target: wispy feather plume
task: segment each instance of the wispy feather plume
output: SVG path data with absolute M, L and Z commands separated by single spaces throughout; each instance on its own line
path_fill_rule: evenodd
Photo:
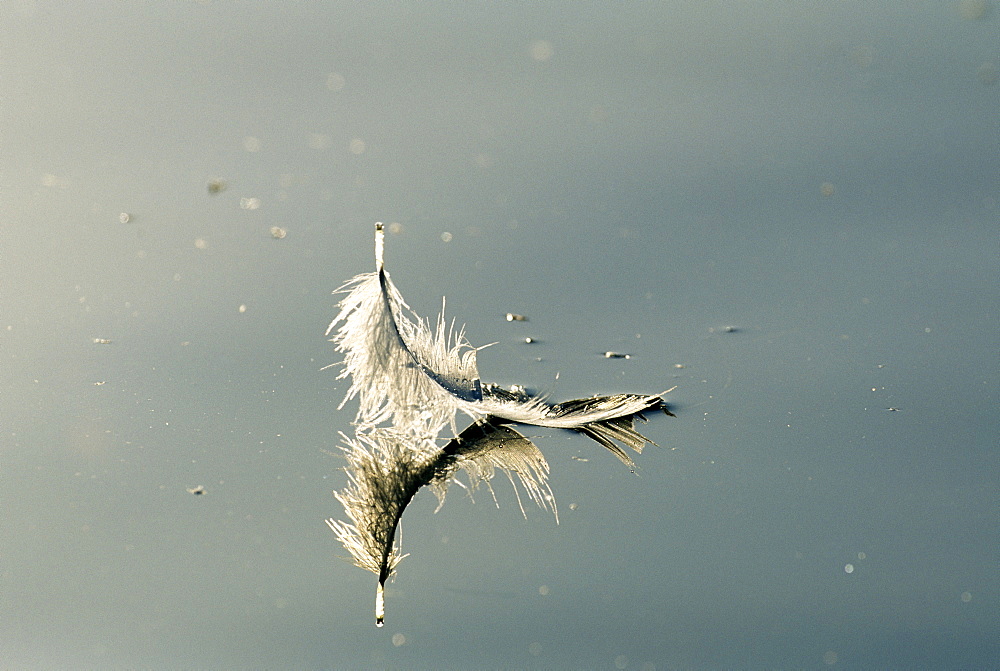
M 344 507 L 351 523 L 329 519 L 327 523 L 350 554 L 355 564 L 378 575 L 376 606 L 376 622 L 380 627 L 384 620 L 384 585 L 404 556 L 395 540 L 402 513 L 421 487 L 430 486 L 442 506 L 449 483 L 460 469 L 468 475 L 470 490 L 483 483 L 491 489 L 490 482 L 497 468 L 503 470 L 517 490 L 515 477 L 530 498 L 540 506 L 556 512 L 554 500 L 547 481 L 549 467 L 541 453 L 531 441 L 512 428 L 487 422 L 476 422 L 442 448 L 426 433 L 421 435 L 392 428 L 377 428 L 367 433 L 358 433 L 355 439 L 344 436 L 349 485 L 334 495 Z M 518 494 L 518 503 L 525 514 Z
M 494 385 L 485 385 L 482 409 L 490 411 L 491 415 L 512 422 L 555 428 L 576 430 L 603 445 L 631 469 L 636 468 L 633 460 L 613 441 L 616 440 L 639 453 L 647 442 L 653 444 L 650 440 L 634 429 L 634 419 L 646 420 L 642 412 L 658 409 L 669 415 L 673 416 L 660 396 L 624 394 L 601 396 L 572 400 L 550 405 L 542 397 L 533 397 L 508 391 Z
M 461 470 L 467 474 L 469 492 L 484 484 L 496 498 L 491 482 L 498 468 L 504 472 L 514 487 L 520 509 L 524 515 L 519 489 L 538 505 L 558 515 L 548 480 L 549 466 L 537 446 L 510 425 L 523 424 L 577 431 L 597 442 L 634 470 L 635 464 L 623 447 L 640 453 L 649 440 L 634 428 L 636 419 L 645 421 L 644 411 L 659 410 L 672 415 L 660 395 L 615 394 L 549 404 L 547 399 L 480 382 L 475 348 L 466 341 L 463 333 L 439 315 L 435 326 L 413 314 L 384 268 L 384 232 L 381 224 L 376 224 L 375 242 L 376 272 L 358 275 L 337 291 L 346 294 L 338 304 L 339 311 L 326 333 L 344 356 L 341 377 L 352 381 L 341 407 L 356 396 L 359 400 L 354 437 L 343 436 L 349 484 L 335 494 L 350 521 L 326 520 L 357 566 L 377 574 L 376 624 L 384 623 L 384 586 L 404 557 L 395 538 L 405 508 L 421 488 L 429 486 L 442 506 L 449 485 Z M 459 434 L 455 420 L 462 413 L 474 422 Z M 437 437 L 444 426 L 450 426 L 453 438 L 443 443 Z
M 432 332 L 428 324 L 414 316 L 386 272 L 383 265 L 384 234 L 381 224 L 376 225 L 376 272 L 358 275 L 337 291 L 348 293 L 339 303 L 340 311 L 327 330 L 327 336 L 340 324 L 332 340 L 345 356 L 340 378 L 351 377 L 352 383 L 341 406 L 356 395 L 359 399 L 359 409 L 354 423 L 368 429 L 391 420 L 402 426 L 416 421 L 440 426 L 451 422 L 463 403 L 481 401 L 482 395 L 476 363 L 476 350 L 465 341 L 463 331 L 446 326 L 443 315 L 438 319 L 436 331 Z
M 443 314 L 438 317 L 436 330 L 432 332 L 428 323 L 413 314 L 384 269 L 384 232 L 381 224 L 376 224 L 376 273 L 360 274 L 337 291 L 348 294 L 339 303 L 340 311 L 327 330 L 327 335 L 337 328 L 332 341 L 345 356 L 339 379 L 350 376 L 353 382 L 341 406 L 356 395 L 360 398 L 356 424 L 365 429 L 391 420 L 398 426 L 422 421 L 438 428 L 450 423 L 455 434 L 455 414 L 460 411 L 477 421 L 490 416 L 516 423 L 577 430 L 606 447 L 631 468 L 635 463 L 611 440 L 619 440 L 638 452 L 647 440 L 632 428 L 632 422 L 617 423 L 612 431 L 608 421 L 632 417 L 652 408 L 667 411 L 661 397 L 623 394 L 549 404 L 545 398 L 510 392 L 495 385 L 481 383 L 477 367 L 476 350 L 464 339 L 464 330 L 454 331 L 453 326 L 447 326 Z

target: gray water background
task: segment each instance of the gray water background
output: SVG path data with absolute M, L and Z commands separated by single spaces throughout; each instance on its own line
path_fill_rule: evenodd
M 990 668 L 1000 659 L 1000 590 L 997 422 L 1000 183 L 1000 9 L 995 2 L 710 2 L 521 4 L 281 2 L 58 3 L 26 0 L 0 4 L 0 665 L 4 668 Z M 403 519 L 404 560 L 388 593 L 386 628 L 372 625 L 375 576 L 350 565 L 322 519 L 342 514 L 330 491 L 345 484 L 337 431 L 349 431 L 354 406 L 336 410 L 348 386 L 322 367 L 339 360 L 324 336 L 341 282 L 372 267 L 373 222 L 397 223 L 387 240 L 387 267 L 414 310 L 430 317 L 446 304 L 480 352 L 484 380 L 528 385 L 558 400 L 601 392 L 669 393 L 678 418 L 651 418 L 637 476 L 586 438 L 541 429 L 530 432 L 549 459 L 561 523 L 535 508 L 523 520 L 506 480 L 471 503 L 457 487 L 439 513 L 429 493 L 419 495 Z M 505 322 L 507 311 L 529 315 L 529 322 Z

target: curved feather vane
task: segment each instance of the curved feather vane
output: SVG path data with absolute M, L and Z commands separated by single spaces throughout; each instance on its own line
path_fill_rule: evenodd
M 634 418 L 644 420 L 643 411 L 661 410 L 668 415 L 673 416 L 660 396 L 624 394 L 601 396 L 572 400 L 550 405 L 544 399 L 508 391 L 494 385 L 484 385 L 483 409 L 489 409 L 494 416 L 512 422 L 555 428 L 572 429 L 586 435 L 605 447 L 629 467 L 635 469 L 635 464 L 625 451 L 612 441 L 617 440 L 640 454 L 646 442 L 654 443 L 634 429 Z
M 376 230 L 376 272 L 358 275 L 338 290 L 348 294 L 339 304 L 340 311 L 327 330 L 327 335 L 341 324 L 332 340 L 345 355 L 343 370 L 337 379 L 351 376 L 352 383 L 341 406 L 355 396 L 359 396 L 359 409 L 355 422 L 365 429 L 390 421 L 403 425 L 416 421 L 440 426 L 454 422 L 454 415 L 463 402 L 476 401 L 482 398 L 476 362 L 476 350 L 465 342 L 463 332 L 446 326 L 442 315 L 433 334 L 426 321 L 408 318 L 409 308 L 385 271 L 382 260 L 383 228 L 378 223 Z
M 327 335 L 340 325 L 332 341 L 345 356 L 339 379 L 350 376 L 353 381 L 341 406 L 356 395 L 360 398 L 356 424 L 365 429 L 390 421 L 399 426 L 421 421 L 439 429 L 449 423 L 456 434 L 455 415 L 460 411 L 477 421 L 491 416 L 517 423 L 577 430 L 612 451 L 622 461 L 634 469 L 634 463 L 612 440 L 618 440 L 638 452 L 647 440 L 632 428 L 632 421 L 609 424 L 613 419 L 634 417 L 643 411 L 666 407 L 659 396 L 623 394 L 549 404 L 545 398 L 510 392 L 492 384 L 483 385 L 477 372 L 476 349 L 464 340 L 464 333 L 446 325 L 443 314 L 438 318 L 436 330 L 432 332 L 427 322 L 407 315 L 412 313 L 383 267 L 384 232 L 381 224 L 376 224 L 376 273 L 360 274 L 337 291 L 348 293 L 339 304 L 340 312 L 327 329 Z
M 636 465 L 622 446 L 640 453 L 649 440 L 634 428 L 636 418 L 645 421 L 644 412 L 658 410 L 672 415 L 660 395 L 615 394 L 551 403 L 545 398 L 482 383 L 477 368 L 476 349 L 465 340 L 463 328 L 457 331 L 439 315 L 435 327 L 413 314 L 383 268 L 384 232 L 381 224 L 375 224 L 376 272 L 358 275 L 337 290 L 345 295 L 338 304 L 339 312 L 326 331 L 344 357 L 341 377 L 352 381 L 341 407 L 356 396 L 359 401 L 354 437 L 343 436 L 349 484 L 335 494 L 350 521 L 326 520 L 357 566 L 377 574 L 376 623 L 381 627 L 384 620 L 384 586 L 404 556 L 395 539 L 404 509 L 422 487 L 429 486 L 442 506 L 447 489 L 461 470 L 467 474 L 469 493 L 484 483 L 496 499 L 491 483 L 497 469 L 504 471 L 513 486 L 523 515 L 519 486 L 538 505 L 558 515 L 548 480 L 549 466 L 536 445 L 509 425 L 522 424 L 578 431 L 602 445 L 633 470 Z M 455 421 L 459 412 L 470 417 L 474 422 L 459 434 Z M 442 446 L 437 437 L 446 425 L 455 437 Z
M 489 418 L 472 424 L 443 448 L 441 453 L 454 456 L 449 465 L 464 471 L 468 477 L 470 491 L 482 483 L 493 491 L 490 483 L 497 468 L 503 470 L 513 486 L 522 515 L 526 516 L 518 491 L 518 483 L 539 507 L 551 509 L 558 522 L 558 515 L 554 498 L 547 482 L 549 467 L 543 455 L 531 441 L 519 432 L 498 422 L 497 418 Z M 438 478 L 432 484 L 441 505 L 444 501 L 446 479 Z
M 405 556 L 394 539 L 404 510 L 421 487 L 429 486 L 443 505 L 447 487 L 459 470 L 467 472 L 470 490 L 484 482 L 491 490 L 490 481 L 498 468 L 504 470 L 517 492 L 515 476 L 531 499 L 541 507 L 557 512 L 547 480 L 549 467 L 541 453 L 533 443 L 512 428 L 485 422 L 476 422 L 441 449 L 427 434 L 419 435 L 392 428 L 377 428 L 367 433 L 358 433 L 355 440 L 343 435 L 348 466 L 349 485 L 335 494 L 352 523 L 328 519 L 327 524 L 351 555 L 356 565 L 377 574 L 379 578 L 376 600 L 376 622 L 380 627 L 384 620 L 384 583 L 394 574 L 396 566 Z M 518 502 L 523 515 L 524 510 L 518 495 Z

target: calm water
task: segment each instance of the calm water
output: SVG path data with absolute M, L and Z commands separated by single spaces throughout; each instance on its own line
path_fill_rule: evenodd
M 910 2 L 890 10 L 852 2 L 663 3 L 472 7 L 457 3 L 54 3 L 23 0 L 0 4 L 0 401 L 0 666 L 7 668 L 139 667 L 282 668 L 989 668 L 1000 658 L 997 416 L 1000 219 L 1000 9 L 995 2 Z M 498 343 L 479 354 L 483 378 L 550 392 L 556 400 L 601 392 L 669 393 L 678 418 L 652 417 L 637 476 L 583 437 L 529 431 L 548 458 L 561 519 L 531 508 L 523 520 L 505 479 L 471 503 L 458 487 L 436 515 L 433 495 L 420 494 L 403 519 L 404 560 L 389 591 L 386 628 L 371 623 L 376 577 L 349 564 L 322 519 L 342 514 L 330 491 L 344 485 L 337 431 L 349 431 L 354 406 L 336 411 L 347 385 L 324 367 L 338 358 L 322 335 L 335 310 L 332 289 L 372 265 L 372 223 L 398 223 L 387 241 L 387 266 L 413 309 L 430 317 L 446 304 L 474 344 Z M 507 311 L 529 315 L 529 322 L 505 322 Z

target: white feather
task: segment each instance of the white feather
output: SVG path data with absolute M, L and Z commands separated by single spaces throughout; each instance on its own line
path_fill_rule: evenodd
M 411 312 L 383 266 L 384 236 L 381 224 L 376 225 L 376 272 L 358 275 L 337 291 L 346 294 L 338 303 L 339 311 L 326 333 L 344 356 L 341 377 L 352 381 L 341 407 L 355 396 L 359 401 L 354 438 L 343 435 L 349 484 L 335 494 L 350 521 L 326 520 L 357 566 L 378 574 L 376 620 L 380 627 L 384 617 L 384 585 L 404 556 L 395 537 L 404 509 L 422 487 L 429 486 L 443 506 L 447 488 L 460 470 L 467 474 L 469 492 L 484 484 L 493 493 L 491 481 L 497 469 L 503 470 L 513 485 L 523 515 L 518 485 L 538 505 L 558 514 L 548 481 L 549 465 L 536 446 L 508 424 L 519 423 L 581 432 L 607 448 L 631 468 L 635 465 L 619 444 L 640 452 L 648 439 L 633 428 L 643 411 L 660 409 L 670 415 L 660 396 L 624 394 L 586 398 L 552 404 L 544 398 L 510 391 L 480 381 L 475 348 L 465 340 L 464 331 L 446 323 L 442 311 L 434 328 Z M 474 422 L 459 434 L 455 419 L 462 412 Z M 437 437 L 446 425 L 454 437 L 442 446 Z
M 515 394 L 481 382 L 477 367 L 476 349 L 465 340 L 463 331 L 447 326 L 443 313 L 437 319 L 436 330 L 432 331 L 428 323 L 413 314 L 385 270 L 382 255 L 384 246 L 382 225 L 376 225 L 376 273 L 360 274 L 338 290 L 347 294 L 339 303 L 340 311 L 327 330 L 327 334 L 337 329 L 332 341 L 344 355 L 343 368 L 339 378 L 351 377 L 352 383 L 341 406 L 356 395 L 360 400 L 355 423 L 364 430 L 390 421 L 398 427 L 416 422 L 425 423 L 438 430 L 448 424 L 457 435 L 455 414 L 461 411 L 474 420 L 495 416 L 513 422 L 556 428 L 580 430 L 586 426 L 664 406 L 658 396 L 624 395 L 601 397 L 602 403 L 577 403 L 571 411 L 548 403 L 544 398 Z

